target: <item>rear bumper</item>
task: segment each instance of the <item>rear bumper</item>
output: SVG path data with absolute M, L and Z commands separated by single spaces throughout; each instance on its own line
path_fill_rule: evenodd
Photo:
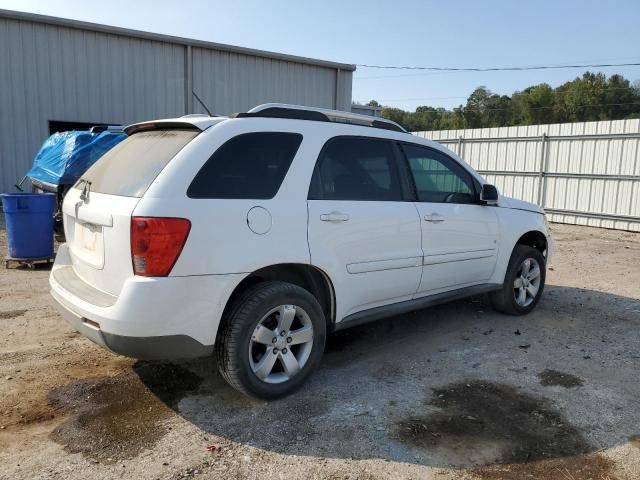
M 95 343 L 110 350 L 116 354 L 146 360 L 153 360 L 187 358 L 194 358 L 207 356 L 213 353 L 214 345 L 204 345 L 188 335 L 171 335 L 140 337 L 125 336 L 106 332 L 94 325 L 92 320 L 82 317 L 67 307 L 53 288 L 50 293 L 56 301 L 56 305 L 63 318 L 77 331 Z
M 94 342 L 118 354 L 141 359 L 171 359 L 200 357 L 212 354 L 222 312 L 232 291 L 245 275 L 241 274 L 159 278 L 133 277 L 125 282 L 118 296 L 110 300 L 98 291 L 68 270 L 72 268 L 66 245 L 61 245 L 50 278 L 50 292 L 63 318 L 76 330 Z

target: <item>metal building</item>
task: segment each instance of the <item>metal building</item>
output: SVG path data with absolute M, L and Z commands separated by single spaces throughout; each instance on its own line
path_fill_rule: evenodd
M 282 102 L 350 111 L 353 65 L 337 63 L 90 23 L 0 9 L 0 192 L 13 191 L 13 185 L 28 169 L 41 144 L 53 131 L 93 124 L 127 124 L 142 120 L 205 112 L 191 92 L 195 92 L 213 114 L 227 114 L 246 110 L 261 103 Z
M 351 107 L 351 112 L 358 114 L 371 116 L 376 117 L 381 117 L 382 107 L 377 107 L 353 103 Z

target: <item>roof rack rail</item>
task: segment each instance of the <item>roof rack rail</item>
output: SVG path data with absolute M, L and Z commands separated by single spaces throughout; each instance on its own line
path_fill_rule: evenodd
M 404 128 L 395 122 L 385 119 L 335 110 L 312 107 L 275 103 L 269 103 L 257 106 L 246 112 L 233 115 L 236 118 L 257 117 L 280 118 L 343 123 L 370 127 L 408 133 Z
M 179 118 L 200 118 L 204 117 L 206 118 L 210 118 L 211 116 L 207 114 L 195 113 L 193 114 L 188 114 L 180 116 Z

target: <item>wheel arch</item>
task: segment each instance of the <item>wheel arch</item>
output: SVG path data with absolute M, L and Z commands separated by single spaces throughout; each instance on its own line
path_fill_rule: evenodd
M 544 233 L 539 230 L 530 230 L 520 236 L 517 240 L 515 245 L 525 245 L 530 246 L 534 248 L 540 252 L 546 260 L 547 255 L 547 251 L 548 245 L 547 239 Z
M 310 292 L 320 304 L 325 315 L 328 329 L 333 325 L 335 316 L 335 291 L 329 276 L 322 270 L 312 265 L 296 263 L 283 263 L 263 267 L 247 275 L 233 290 L 227 301 L 222 316 L 224 320 L 228 311 L 240 296 L 244 292 L 255 285 L 268 281 L 278 280 L 294 284 Z

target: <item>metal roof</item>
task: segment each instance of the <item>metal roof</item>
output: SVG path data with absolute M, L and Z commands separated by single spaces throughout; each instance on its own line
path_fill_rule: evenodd
M 328 61 L 298 56 L 236 46 L 187 38 L 142 31 L 76 20 L 10 10 L 0 9 L 0 18 L 7 18 L 16 20 L 60 26 L 82 30 L 95 31 L 143 39 L 159 41 L 167 43 L 215 50 L 286 61 L 303 64 L 320 66 L 348 71 L 355 71 L 356 65 Z

